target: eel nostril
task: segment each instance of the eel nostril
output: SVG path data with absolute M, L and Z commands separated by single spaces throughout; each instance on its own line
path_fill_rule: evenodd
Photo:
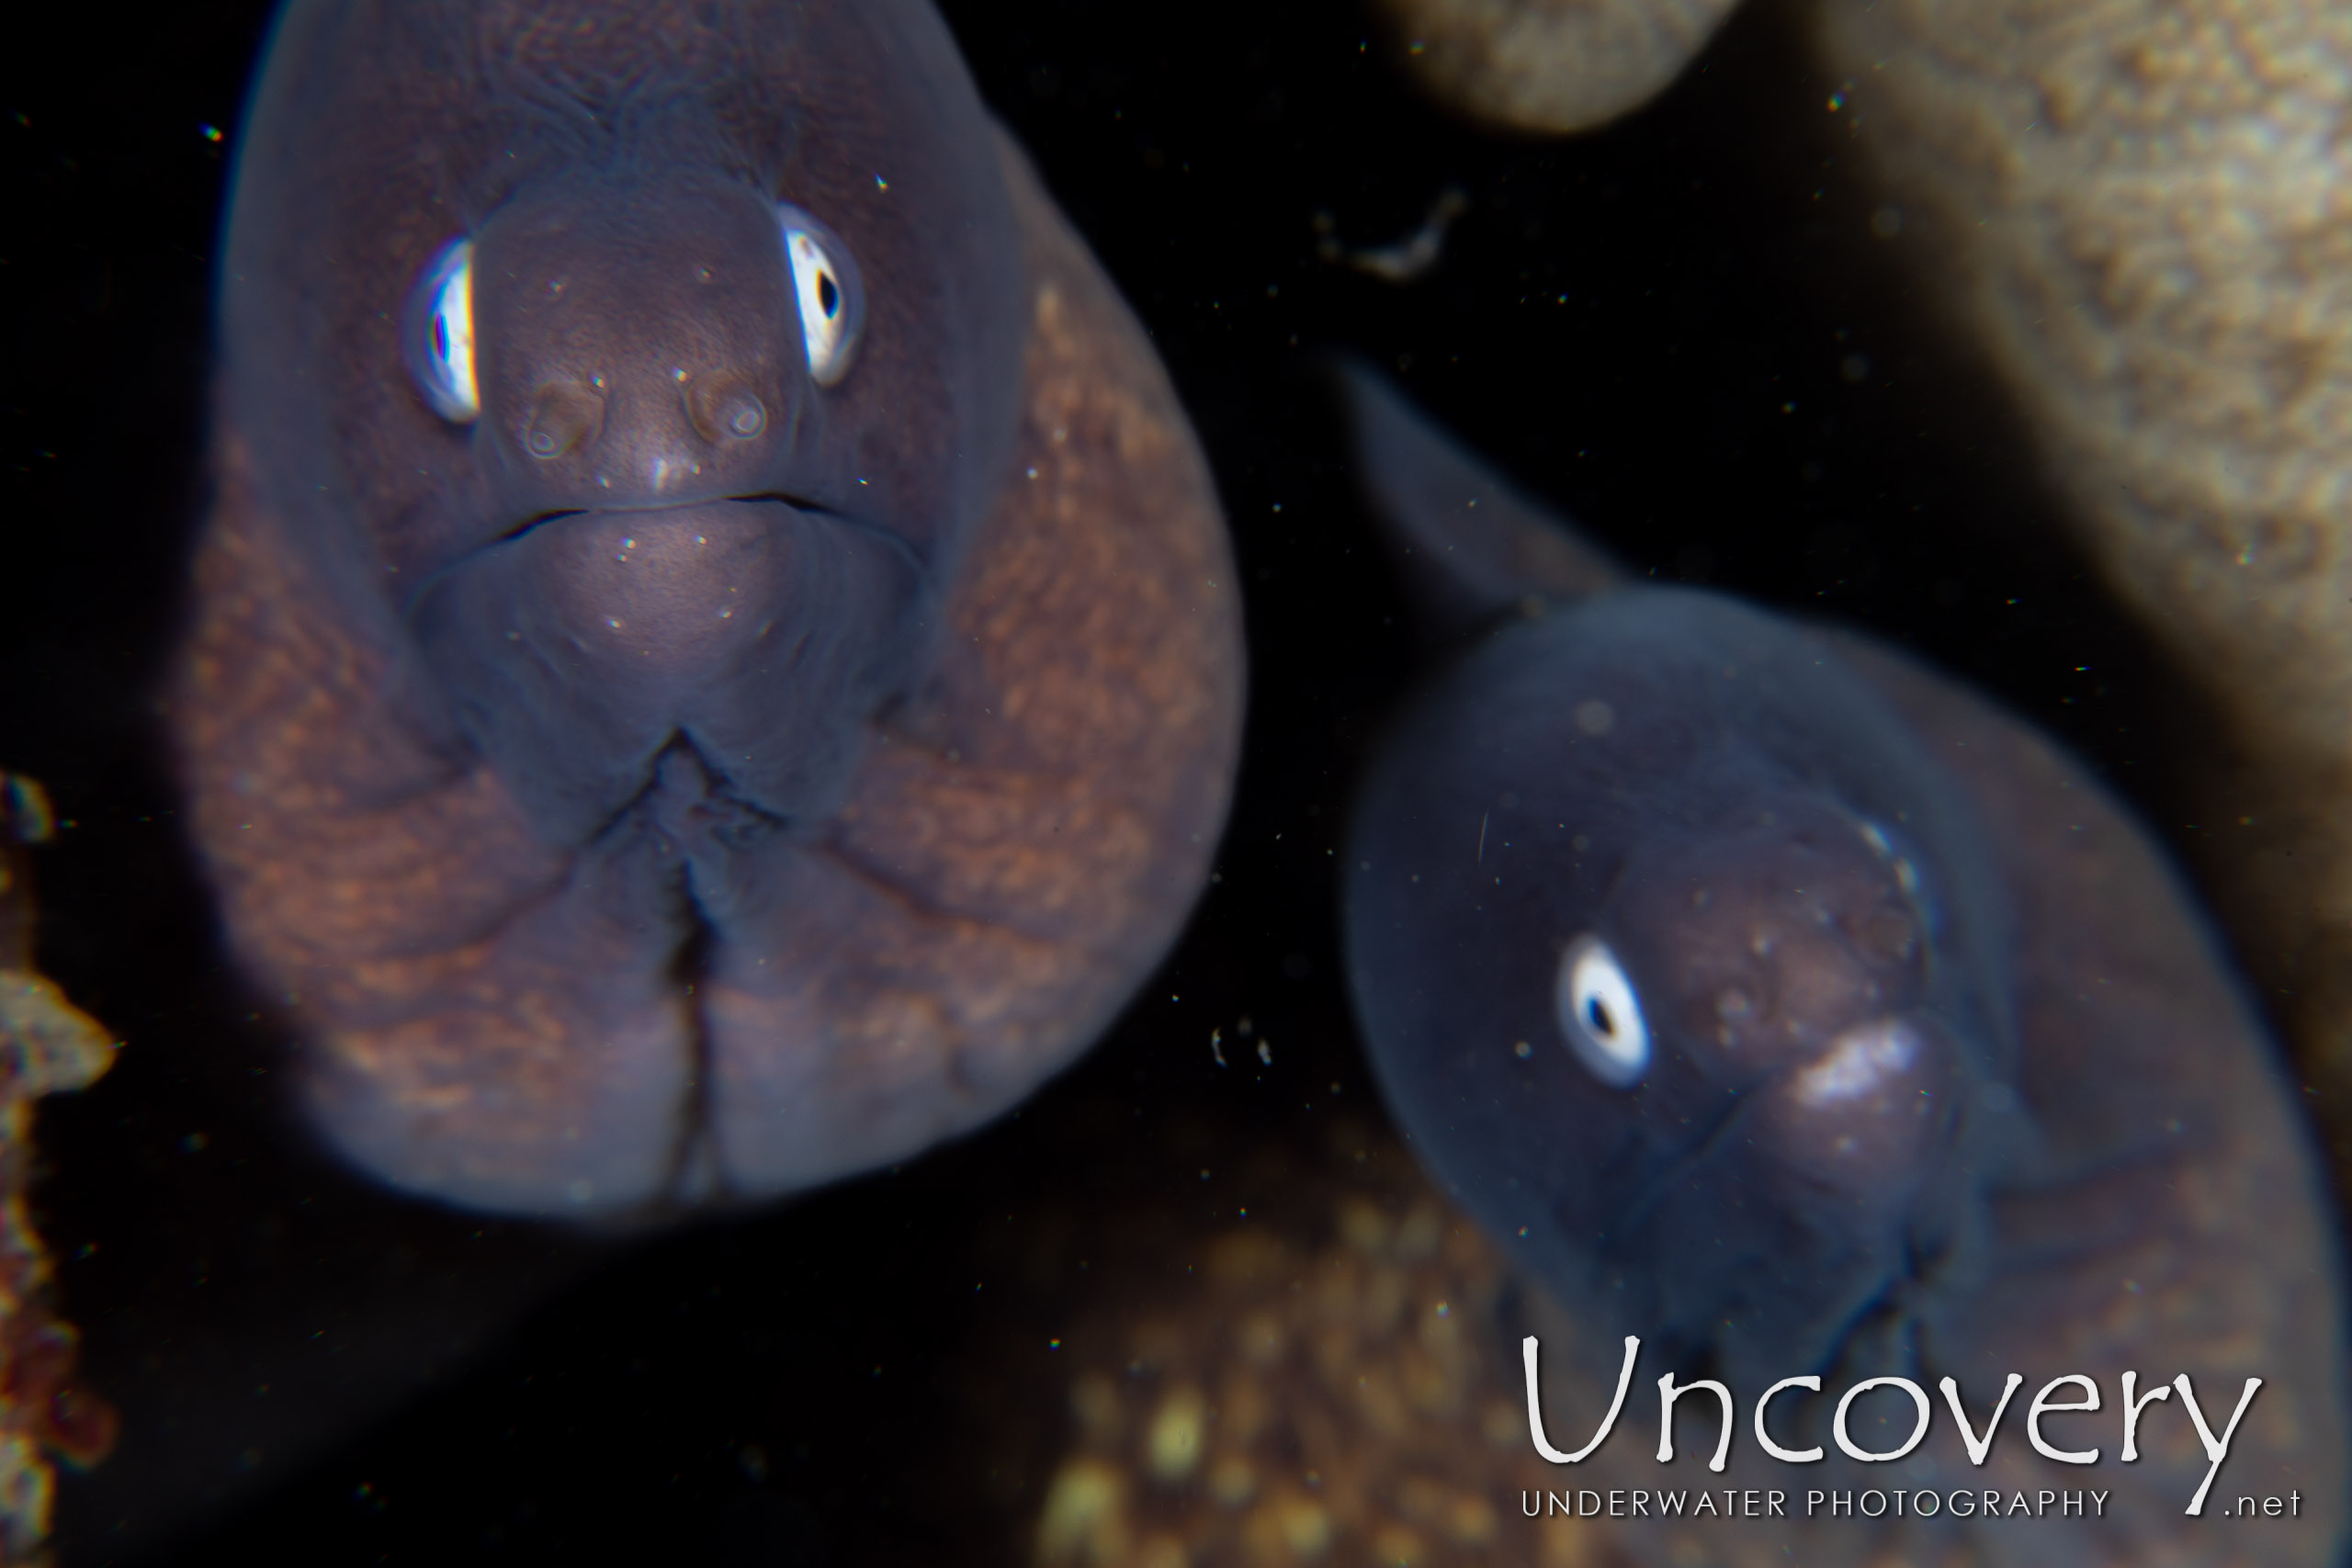
M 716 444 L 726 440 L 751 440 L 762 434 L 769 419 L 763 400 L 749 388 L 730 378 L 691 380 L 684 389 L 688 415 L 695 429 L 707 439 Z
M 533 458 L 548 462 L 594 442 L 601 433 L 605 409 L 604 399 L 587 387 L 575 382 L 556 382 L 541 388 L 519 435 L 524 449 Z

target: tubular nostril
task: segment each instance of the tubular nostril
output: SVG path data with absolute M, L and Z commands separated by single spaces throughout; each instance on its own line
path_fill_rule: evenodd
M 685 386 L 684 395 L 690 421 L 706 439 L 717 443 L 726 439 L 748 440 L 760 436 L 767 424 L 767 411 L 756 394 L 742 385 L 727 379 L 697 380 Z
M 604 400 L 590 389 L 576 383 L 560 382 L 542 387 L 520 434 L 521 446 L 531 457 L 543 461 L 552 460 L 594 442 L 600 434 L 605 412 Z

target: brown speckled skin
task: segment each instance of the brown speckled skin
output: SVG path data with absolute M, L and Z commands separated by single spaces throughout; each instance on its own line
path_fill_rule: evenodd
M 1020 251 L 1012 334 L 1018 387 L 985 384 L 990 332 L 929 345 L 951 363 L 932 374 L 921 335 L 889 326 L 902 233 L 860 256 L 875 307 L 862 355 L 845 380 L 911 423 L 868 419 L 857 459 L 887 484 L 896 461 L 908 532 L 935 570 L 936 619 L 882 656 L 905 676 L 820 739 L 847 757 L 838 805 L 790 821 L 789 843 L 729 863 L 715 931 L 683 891 L 678 836 L 698 830 L 693 791 L 672 815 L 586 839 L 550 832 L 481 750 L 455 742 L 400 628 L 365 581 L 366 547 L 320 543 L 316 518 L 285 503 L 318 462 L 273 429 L 256 440 L 229 384 L 216 444 L 217 501 L 196 560 L 194 620 L 169 705 L 188 788 L 190 829 L 219 891 L 231 947 L 266 996 L 288 1007 L 306 1037 L 307 1105 L 315 1124 L 354 1162 L 398 1186 L 473 1207 L 594 1215 L 787 1191 L 908 1156 L 1002 1111 L 1093 1040 L 1171 940 L 1204 881 L 1231 788 L 1242 695 L 1238 602 L 1211 482 L 1176 401 L 1142 334 L 1015 151 L 978 122 L 978 156 L 1001 167 Z M 350 440 L 398 442 L 368 421 L 419 417 L 403 366 L 388 371 L 358 310 L 349 389 L 324 388 L 328 416 Z M 934 17 L 899 6 L 892 24 L 934 54 L 950 48 Z M 418 528 L 404 513 L 376 532 L 375 559 L 395 563 Z M 892 168 L 903 178 L 971 151 L 916 147 Z M 962 526 L 957 484 L 986 481 Z M 844 203 L 870 175 L 832 170 Z M 693 590 L 692 560 L 655 564 Z M 1003 402 L 1010 441 L 990 434 Z
M 1678 1023 L 1682 998 L 1668 983 L 1646 990 L 1656 1058 L 1639 1088 L 1595 1094 L 1577 1076 L 1542 998 L 1516 996 L 1514 934 L 1547 979 L 1571 931 L 1546 929 L 1572 881 L 1566 844 L 1549 844 L 1495 792 L 1542 788 L 1530 759 L 1564 758 L 1569 712 L 1610 665 L 1568 651 L 1632 627 L 1668 626 L 1680 647 L 1756 647 L 1754 611 L 1712 597 L 1634 584 L 1600 589 L 1589 607 L 1529 577 L 1521 591 L 1543 594 L 1515 617 L 1495 594 L 1477 645 L 1417 703 L 1389 741 L 1358 817 L 1349 858 L 1352 969 L 1360 1010 L 1385 1086 L 1421 1158 L 1546 1287 L 1494 1332 L 1511 1348 L 1532 1331 L 1543 1337 L 1554 1442 L 1571 1450 L 1587 1441 L 1618 1371 L 1619 1336 L 1645 1336 L 1645 1349 L 1616 1436 L 1589 1463 L 1554 1469 L 1553 1486 L 2106 1489 L 2106 1517 L 1623 1523 L 1612 1533 L 1645 1562 L 2322 1564 L 2338 1560 L 2346 1529 L 2347 1450 L 2341 1247 L 2308 1131 L 2280 1059 L 2177 874 L 2083 769 L 2024 725 L 1908 660 L 1853 635 L 1788 627 L 1781 667 L 1843 666 L 1886 705 L 1869 723 L 1934 770 L 1965 807 L 1968 870 L 1998 889 L 1997 1005 L 2016 1040 L 2013 1065 L 1993 1068 L 2013 1132 L 1984 1143 L 1960 1138 L 1923 1190 L 1929 1213 L 1965 1209 L 1973 1239 L 1913 1258 L 1823 1361 L 1792 1344 L 1779 1366 L 1752 1339 L 1734 1338 L 1718 1303 L 1715 1352 L 1756 1363 L 1733 1374 L 1738 1418 L 1727 1471 L 1708 1472 L 1717 1428 L 1712 1397 L 1686 1403 L 1672 1467 L 1656 1464 L 1659 1330 L 1550 1267 L 1591 1247 L 1572 1218 L 1627 1179 L 1601 1154 L 1673 1082 L 1669 1064 L 1709 1049 Z M 1540 523 L 1427 434 L 1403 441 L 1397 404 L 1358 393 L 1385 436 L 1371 456 L 1377 499 L 1422 494 L 1408 533 L 1423 576 L 1442 576 L 1457 610 L 1465 552 L 1475 566 L 1498 558 L 1477 534 L 1448 555 L 1452 515 Z M 1844 1213 L 1833 1187 L 1753 1154 L 1737 1155 L 1748 1182 L 1712 1213 L 1616 1213 L 1607 1241 L 1657 1275 L 1712 1280 L 1700 1270 L 1735 1235 Z M 1829 1442 L 1834 1399 L 1855 1381 L 1894 1371 L 1918 1382 L 1935 1403 L 1923 1447 L 1901 1462 L 1849 1462 Z M 2121 1372 L 2134 1371 L 2142 1392 L 2187 1371 L 2218 1431 L 2236 1404 L 2244 1378 L 2264 1379 L 2198 1519 L 2184 1517 L 2208 1461 L 2177 1395 L 2146 1407 L 2139 1460 L 2120 1460 Z M 1484 800 L 1520 852 L 1485 841 L 1481 903 L 1501 918 L 1442 919 L 1451 860 L 1418 847 L 1458 841 L 1464 867 Z M 2050 1417 L 2045 1434 L 2062 1449 L 2098 1448 L 2087 1466 L 2040 1456 L 2026 1437 L 2026 1407 L 2045 1382 L 2086 1373 L 2100 1384 L 2098 1413 Z M 1983 1470 L 1971 1465 L 1936 1386 L 1957 1378 L 1980 1424 L 2012 1371 L 2025 1377 Z M 1407 925 L 1421 911 L 1425 974 L 1369 987 L 1363 953 L 1373 919 Z M 1856 739 L 1847 716 L 1819 715 L 1807 734 L 1716 735 L 1717 769 L 1747 751 L 1812 747 L 1817 777 L 1838 776 L 1823 750 Z M 1825 1393 L 1774 1404 L 1779 1440 L 1792 1449 L 1820 1442 L 1823 1462 L 1780 1463 L 1760 1450 L 1752 1411 L 1770 1380 L 1814 1371 Z M 1912 1407 L 1899 1391 L 1856 1408 L 1865 1449 L 1895 1448 L 1911 1428 Z M 1765 703 L 1639 716 L 1619 698 L 1619 727 L 1771 714 Z M 2239 1496 L 2302 1495 L 2293 1521 L 2225 1517 Z M 1596 846 L 1614 821 L 1589 797 L 1543 798 L 1589 827 Z M 1638 900 L 1611 941 L 1675 935 L 1671 908 L 1661 929 Z M 1449 472 L 1451 500 L 1396 479 Z M 1416 1012 L 1419 988 L 1443 997 L 1443 1026 Z M 1419 810 L 1412 841 L 1399 829 L 1398 800 Z M 1923 868 L 1929 885 L 1956 886 L 1951 865 Z M 1507 1145 L 1504 1192 L 1488 1151 Z

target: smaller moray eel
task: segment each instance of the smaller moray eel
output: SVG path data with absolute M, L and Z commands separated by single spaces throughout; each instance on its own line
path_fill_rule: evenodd
M 1143 335 L 980 103 L 940 18 L 918 0 L 300 0 L 280 17 L 244 128 L 221 269 L 215 505 L 198 551 L 193 623 L 170 703 L 196 840 L 239 961 L 302 1032 L 308 1117 L 351 1162 L 398 1187 L 478 1209 L 586 1216 L 781 1193 L 903 1158 L 1004 1111 L 1093 1039 L 1170 943 L 1204 879 L 1237 765 L 1242 659 L 1227 547 L 1204 462 Z
M 2100 1519 L 1792 1517 L 1722 1527 L 1729 1559 L 1858 1562 L 1889 1551 L 2014 1562 L 2333 1562 L 2346 1523 L 2344 1302 L 2335 1221 L 2278 1057 L 2176 872 L 2079 762 L 1979 697 L 1882 645 L 1710 593 L 1624 581 L 1605 558 L 1479 470 L 1369 374 L 1347 378 L 1366 488 L 1409 582 L 1464 646 L 1394 724 L 1363 784 L 1346 854 L 1345 942 L 1352 995 L 1386 1100 L 1424 1164 L 1538 1284 L 1521 1314 L 1579 1365 L 1551 1382 L 1555 1443 L 1572 1451 L 1597 1427 L 1629 1335 L 1643 1359 L 1618 1436 L 1560 1485 L 1848 1488 L 2103 1488 Z M 1835 1396 L 1875 1376 L 1911 1378 L 1936 1404 L 1928 1439 L 1901 1463 L 1855 1464 L 1829 1442 Z M 2120 1463 L 2120 1374 L 2149 1390 L 2187 1372 L 2218 1433 L 2251 1376 L 2263 1378 L 2202 1517 L 2183 1515 L 2210 1463 L 2179 1398 L 2143 1410 L 2135 1462 Z M 1722 1379 L 1738 1402 L 1728 1471 L 1714 1474 L 1715 1397 L 1683 1399 L 1676 1463 L 1654 1464 L 1657 1374 Z M 2101 1413 L 2043 1417 L 2056 1446 L 2106 1455 L 2083 1468 L 2040 1458 L 2021 1429 L 2036 1390 L 2069 1373 L 2097 1380 Z M 1980 1428 L 2012 1371 L 2026 1379 L 1983 1468 L 1972 1464 L 1938 1388 L 1952 1376 Z M 1827 1393 L 1776 1401 L 1777 1442 L 1828 1450 L 1823 1462 L 1784 1464 L 1758 1448 L 1753 1405 L 1779 1380 L 1812 1374 Z M 1893 1450 L 1914 1424 L 1910 1398 L 1889 1385 L 1855 1408 L 1864 1449 Z M 2298 1492 L 2301 1518 L 2242 1522 L 2218 1517 L 2239 1495 Z M 1628 1527 L 1637 1554 L 1665 1539 Z

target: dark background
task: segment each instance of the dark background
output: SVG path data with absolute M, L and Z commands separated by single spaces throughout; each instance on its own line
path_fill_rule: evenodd
M 1338 976 L 1332 867 L 1351 773 L 1418 657 L 1400 600 L 1364 530 L 1317 355 L 1343 346 L 1391 368 L 1437 418 L 1643 570 L 1862 625 L 1921 652 L 2059 732 L 2162 823 L 2175 822 L 2162 759 L 2196 716 L 2057 538 L 2023 434 L 1908 270 L 1931 231 L 1873 234 L 1874 195 L 1784 4 L 1752 5 L 1664 100 L 1607 132 L 1567 142 L 1511 140 L 1457 124 L 1415 96 L 1363 12 L 1350 5 L 1201 0 L 1180 6 L 962 0 L 946 7 L 982 88 L 1153 333 L 1216 467 L 1247 588 L 1252 703 L 1238 802 L 1211 888 L 1180 948 L 1099 1050 L 1012 1120 L 917 1164 L 741 1220 L 629 1246 L 422 1211 L 373 1194 L 315 1158 L 277 1118 L 274 1072 L 284 1043 L 222 970 L 151 728 L 190 531 L 201 507 L 209 260 L 243 92 L 268 7 L 54 8 L 3 66 L 5 388 L 0 388 L 0 763 L 46 781 L 69 827 L 43 855 L 42 966 L 130 1043 L 105 1083 L 41 1112 L 47 1173 L 36 1203 L 94 1381 L 127 1421 L 117 1458 L 62 1488 L 64 1561 L 542 1562 L 629 1551 L 660 1562 L 768 1563 L 1024 1560 L 1035 1493 L 985 1484 L 990 1447 L 970 1376 L 984 1335 L 1012 1332 L 1037 1359 L 991 1365 L 992 1386 L 1057 1409 L 1055 1291 L 989 1294 L 987 1272 L 1038 1226 L 1115 1226 L 1125 1200 L 1193 1203 L 1206 1222 L 1250 1198 L 1193 1169 L 1370 1097 Z M 1436 269 L 1407 288 L 1376 281 L 1318 253 L 1402 239 L 1450 184 L 1470 198 Z M 1206 1041 L 1244 1014 L 1283 1046 L 1272 1066 L 1217 1067 Z

